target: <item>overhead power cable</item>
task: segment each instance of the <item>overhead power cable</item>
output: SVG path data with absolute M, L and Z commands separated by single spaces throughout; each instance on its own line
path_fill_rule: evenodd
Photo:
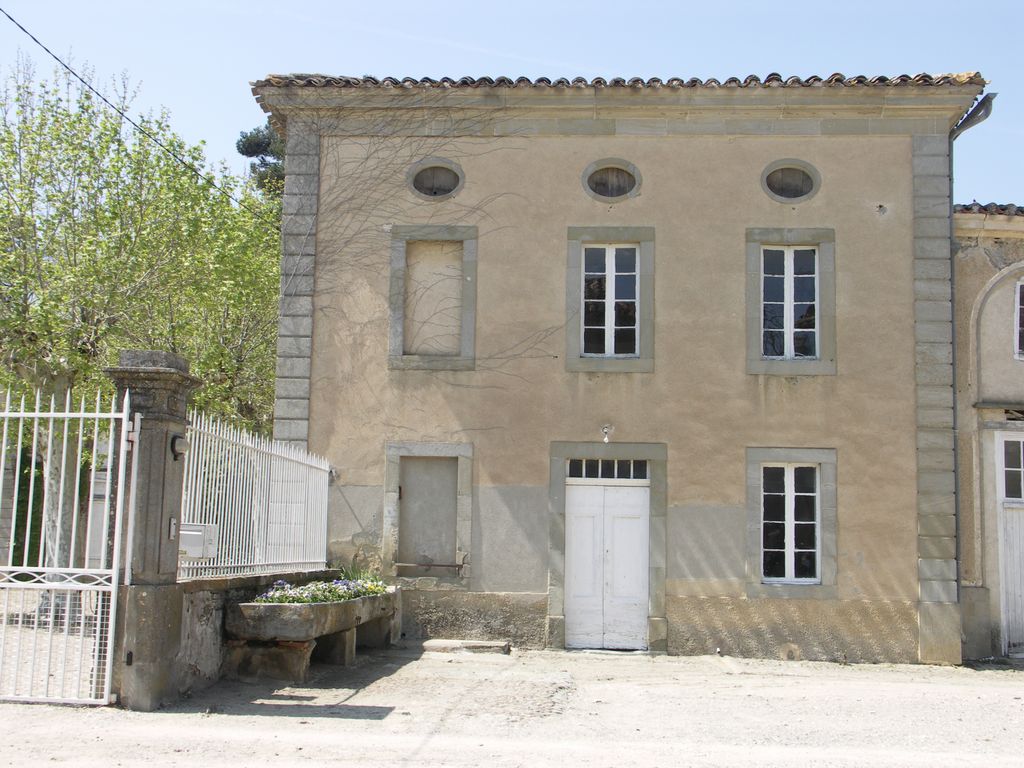
M 4 9 L 0 6 L 0 12 L 86 88 L 100 99 L 108 107 L 119 115 L 137 131 L 146 137 L 180 164 L 191 172 L 200 180 L 209 184 L 237 204 L 276 229 L 277 224 L 265 218 L 263 214 L 248 205 L 217 183 L 214 176 L 207 174 L 200 168 L 191 163 L 160 140 L 157 136 L 134 120 L 82 77 L 68 64 L 61 59 Z

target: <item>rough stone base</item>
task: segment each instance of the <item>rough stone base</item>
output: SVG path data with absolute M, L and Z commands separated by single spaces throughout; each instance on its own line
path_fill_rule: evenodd
M 842 601 L 747 599 L 727 597 L 701 598 L 668 596 L 668 653 L 683 655 L 721 654 L 748 657 L 860 662 L 891 662 L 912 663 L 918 661 L 918 626 L 917 605 L 910 601 Z
M 425 591 L 402 589 L 403 634 L 407 639 L 452 638 L 472 640 L 507 640 L 517 647 L 542 648 L 545 642 L 546 615 L 548 598 L 546 593 L 479 593 L 449 590 L 439 591 Z
M 297 642 L 292 641 L 262 645 L 248 644 L 243 641 L 230 641 L 224 660 L 223 676 L 228 679 L 255 680 L 264 678 L 296 683 L 306 682 L 311 657 L 317 641 L 311 641 Z
M 956 603 L 926 603 L 922 602 L 919 611 L 919 660 L 924 663 L 956 665 L 962 663 L 962 647 L 960 606 Z
M 963 633 L 963 658 L 968 659 L 981 659 L 997 655 L 1001 652 L 1000 641 L 1000 628 L 997 621 L 994 626 L 990 613 L 990 593 L 987 587 L 960 587 Z

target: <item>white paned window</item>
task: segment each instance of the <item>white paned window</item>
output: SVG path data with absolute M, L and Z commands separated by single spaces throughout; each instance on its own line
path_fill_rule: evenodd
M 637 357 L 639 348 L 638 266 L 638 244 L 612 244 L 606 245 L 586 244 L 583 249 L 581 350 L 583 356 L 598 357 Z
M 761 467 L 762 478 L 761 489 L 761 569 L 762 581 L 768 583 L 816 583 L 820 582 L 819 509 L 819 468 L 815 465 L 787 464 L 766 464 Z
M 1024 500 L 1024 438 L 1005 438 L 1002 443 L 1003 461 L 1003 497 L 1007 499 Z
M 809 246 L 763 246 L 761 260 L 762 356 L 769 359 L 812 359 L 818 357 L 818 269 L 817 248 Z
M 1024 282 L 1019 282 L 1016 286 L 1015 309 L 1014 319 L 1015 325 L 1015 356 L 1019 359 L 1024 359 Z

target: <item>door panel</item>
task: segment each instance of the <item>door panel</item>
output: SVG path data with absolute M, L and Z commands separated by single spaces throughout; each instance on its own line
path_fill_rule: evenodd
M 601 647 L 603 628 L 603 568 L 604 530 L 603 523 L 604 491 L 602 486 L 566 486 L 566 533 L 565 596 L 566 646 L 572 648 Z
M 649 488 L 640 486 L 567 485 L 566 490 L 566 557 L 565 596 L 566 648 L 590 648 L 642 649 L 647 647 L 649 536 Z
M 1003 506 L 1000 556 L 1001 566 L 1001 585 L 1006 652 L 1013 655 L 1024 654 L 1024 508 L 1008 504 Z

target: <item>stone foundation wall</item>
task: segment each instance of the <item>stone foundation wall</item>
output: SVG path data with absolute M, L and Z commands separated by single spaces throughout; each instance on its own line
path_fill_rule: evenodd
M 479 640 L 506 640 L 519 647 L 538 648 L 544 647 L 548 595 L 544 593 L 483 593 L 451 590 L 431 591 L 416 590 L 403 587 L 402 596 L 403 625 L 402 632 L 405 639 L 445 638 Z
M 728 597 L 669 597 L 667 601 L 668 651 L 674 655 L 722 654 L 734 656 L 832 661 L 917 663 L 918 632 L 917 605 L 910 601 L 831 601 L 788 599 L 747 599 Z

